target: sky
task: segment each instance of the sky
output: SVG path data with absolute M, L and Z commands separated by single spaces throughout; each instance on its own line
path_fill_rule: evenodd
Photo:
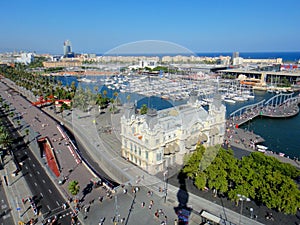
M 63 54 L 63 43 L 66 39 L 71 41 L 73 51 L 77 53 L 105 53 L 122 46 L 146 40 L 156 40 L 162 43 L 172 43 L 194 52 L 249 52 L 300 51 L 300 0 L 294 0 L 199 0 L 150 0 L 84 0 L 2 0 L 0 6 L 0 52 L 9 51 L 33 51 L 40 53 Z

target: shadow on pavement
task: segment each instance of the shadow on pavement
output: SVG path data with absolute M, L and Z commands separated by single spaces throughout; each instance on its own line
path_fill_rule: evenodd
M 188 224 L 190 214 L 191 214 L 192 209 L 187 206 L 188 201 L 189 199 L 189 195 L 187 191 L 186 184 L 186 176 L 184 173 L 180 172 L 177 177 L 179 184 L 179 190 L 177 194 L 178 206 L 173 208 L 178 218 L 178 225 L 184 225 Z

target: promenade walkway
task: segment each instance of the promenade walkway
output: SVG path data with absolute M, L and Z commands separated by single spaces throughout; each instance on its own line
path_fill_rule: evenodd
M 286 118 L 295 116 L 299 113 L 299 109 L 298 105 L 300 104 L 300 95 L 293 98 L 291 94 L 287 95 L 291 97 L 287 98 L 283 98 L 281 93 L 280 95 L 275 96 L 270 99 L 266 102 L 262 101 L 258 103 L 252 104 L 254 105 L 245 106 L 231 113 L 229 119 L 238 126 L 239 126 L 259 116 L 273 118 Z

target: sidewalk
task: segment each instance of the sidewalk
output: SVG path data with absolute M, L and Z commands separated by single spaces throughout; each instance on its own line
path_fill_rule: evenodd
M 26 182 L 24 175 L 20 172 L 15 175 L 16 167 L 11 155 L 4 156 L 3 162 L 4 168 L 1 172 L 2 182 L 5 192 L 11 208 L 11 213 L 13 217 L 15 224 L 19 224 L 26 223 L 32 218 L 37 219 L 39 216 L 35 216 L 33 211 L 27 198 L 33 196 Z M 7 182 L 6 184 L 5 179 Z M 24 200 L 24 204 L 23 201 L 21 201 Z

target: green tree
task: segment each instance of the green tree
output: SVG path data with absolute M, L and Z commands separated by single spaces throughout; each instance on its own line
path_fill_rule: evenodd
M 14 117 L 15 114 L 12 110 L 10 113 L 9 111 L 9 115 L 10 117 Z
M 198 189 L 203 190 L 205 189 L 207 182 L 207 177 L 206 173 L 202 172 L 200 172 L 200 174 L 199 172 L 195 178 L 195 185 Z
M 74 180 L 70 182 L 68 186 L 68 188 L 69 192 L 73 195 L 77 195 L 79 193 L 80 189 L 79 182 L 75 180 Z
M 296 179 L 299 175 L 299 170 L 293 166 L 282 163 L 273 157 L 267 156 L 259 152 L 252 152 L 249 156 L 245 156 L 240 160 L 234 158 L 232 150 L 226 150 L 221 148 L 215 156 L 213 148 L 206 148 L 197 145 L 196 151 L 191 155 L 185 158 L 185 164 L 183 171 L 188 177 L 194 179 L 194 183 L 196 187 L 202 190 L 207 186 L 214 190 L 215 196 L 219 192 L 226 194 L 230 199 L 238 204 L 239 200 L 238 194 L 246 196 L 259 204 L 265 204 L 268 208 L 277 210 L 289 214 L 295 214 L 300 205 L 300 191 L 296 183 L 293 179 Z
M 19 120 L 17 120 L 17 124 L 19 128 L 20 127 L 21 121 Z
M 145 104 L 143 104 L 140 110 L 140 114 L 143 115 L 147 113 L 148 109 L 147 105 Z
M 3 149 L 6 149 L 10 147 L 13 142 L 13 141 L 9 134 L 6 130 L 3 130 L 0 134 L 0 147 L 1 145 Z

